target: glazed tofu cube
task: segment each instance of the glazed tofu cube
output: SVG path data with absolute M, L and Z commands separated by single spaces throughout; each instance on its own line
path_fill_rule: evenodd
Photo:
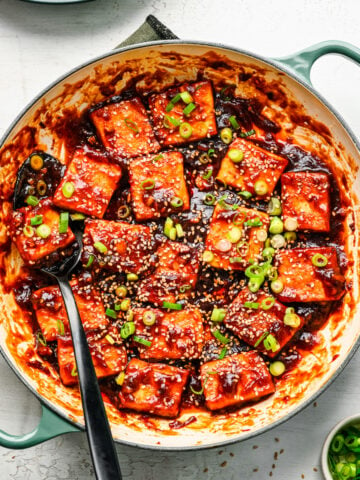
M 90 117 L 103 144 L 111 154 L 121 157 L 129 158 L 156 152 L 160 149 L 160 145 L 156 139 L 144 106 L 138 97 L 129 100 L 125 100 L 118 103 L 109 103 L 102 107 L 91 112 Z
M 204 258 L 212 267 L 228 270 L 245 270 L 251 260 L 255 261 L 260 258 L 266 238 L 269 221 L 268 215 L 257 210 L 240 207 L 235 210 L 230 208 L 225 208 L 218 204 L 215 209 L 212 217 L 209 231 L 206 240 Z
M 134 343 L 139 349 L 141 359 L 167 360 L 174 359 L 195 359 L 200 357 L 202 351 L 204 340 L 204 332 L 201 313 L 196 309 L 187 309 L 179 311 L 173 311 L 168 313 L 160 309 L 148 308 L 133 309 L 134 315 L 134 320 L 136 327 L 136 335 L 151 342 L 151 346 L 145 346 L 135 342 Z M 155 323 L 150 326 L 145 326 L 144 322 L 155 319 Z
M 65 332 L 69 332 L 69 327 L 67 314 L 60 290 L 57 286 L 50 286 L 35 291 L 32 296 L 32 302 L 38 323 L 44 336 L 47 341 L 53 341 L 57 339 L 63 327 Z M 105 314 L 105 310 L 100 295 L 94 288 L 86 287 L 80 287 L 77 281 L 72 281 L 71 285 L 83 325 L 86 332 L 105 329 L 108 325 L 109 321 Z
M 244 191 L 248 191 L 259 198 L 261 197 L 255 193 L 254 187 L 256 182 L 261 181 L 267 185 L 267 192 L 260 198 L 268 198 L 272 193 L 282 173 L 286 168 L 288 161 L 281 157 L 263 149 L 248 141 L 241 138 L 237 138 L 231 144 L 226 155 L 223 159 L 217 177 L 217 179 L 231 186 Z M 231 160 L 231 150 L 240 150 L 243 154 L 243 159 L 237 163 Z
M 77 149 L 67 169 L 64 177 L 60 183 L 54 195 L 54 204 L 64 209 L 83 213 L 89 216 L 93 216 L 98 218 L 102 218 L 113 194 L 121 177 L 121 170 L 120 166 L 110 163 L 105 156 L 101 158 L 99 155 L 83 149 Z M 74 192 L 70 197 L 66 192 L 66 187 L 71 184 L 74 188 Z
M 126 348 L 122 345 L 116 345 L 108 340 L 107 335 L 97 340 L 93 338 L 88 337 L 88 343 L 96 374 L 98 379 L 114 375 L 124 370 L 127 362 Z M 68 335 L 58 337 L 58 348 L 57 352 L 60 375 L 62 381 L 64 385 L 69 386 L 77 384 L 78 382 L 77 372 L 73 347 L 71 337 Z
M 88 250 L 95 254 L 100 265 L 105 269 L 122 272 L 139 274 L 150 268 L 154 259 L 152 257 L 155 247 L 155 243 L 149 227 L 121 222 L 101 220 L 92 220 L 88 219 L 85 223 L 85 233 L 84 244 Z
M 175 212 L 180 212 L 189 209 L 190 202 L 184 176 L 183 157 L 181 153 L 177 152 L 164 152 L 155 156 L 137 158 L 131 161 L 129 167 L 129 179 L 133 206 L 136 219 L 141 221 L 166 216 L 170 213 Z
M 282 189 L 281 194 L 283 214 L 284 220 L 292 218 L 297 220 L 298 230 L 309 230 L 322 232 L 326 232 L 330 230 L 330 186 L 329 177 L 326 173 L 312 172 L 289 172 L 282 175 L 281 179 Z
M 66 247 L 75 241 L 75 237 L 70 228 L 68 227 L 66 233 L 59 233 L 59 225 L 60 213 L 52 208 L 52 203 L 50 199 L 44 199 L 35 207 L 30 206 L 22 208 L 13 212 L 10 225 L 10 235 L 15 243 L 23 260 L 28 264 L 34 264 L 38 261 L 51 254 Z M 37 218 L 41 224 L 31 226 L 31 220 Z
M 175 303 L 178 297 L 188 297 L 194 289 L 196 285 L 200 259 L 200 253 L 198 249 L 182 243 L 167 241 L 157 249 L 158 264 L 155 272 L 147 278 L 142 281 L 137 292 L 139 300 L 152 303 L 156 305 L 162 306 L 164 301 Z
M 272 378 L 264 361 L 255 351 L 249 351 L 206 363 L 201 366 L 201 379 L 205 397 L 206 406 L 211 410 L 216 410 L 253 401 L 257 401 L 263 397 L 274 393 L 275 389 Z
M 282 292 L 277 295 L 278 299 L 283 302 L 318 302 L 336 300 L 343 296 L 345 287 L 345 281 L 344 277 L 341 273 L 338 263 L 336 249 L 332 247 L 316 247 L 314 248 L 298 248 L 280 251 L 276 256 L 276 264 L 278 271 L 278 279 L 281 280 L 284 286 Z M 321 266 L 315 266 L 316 263 Z
M 206 81 L 203 81 L 191 84 L 184 84 L 177 88 L 173 88 L 165 92 L 158 94 L 154 94 L 149 97 L 149 104 L 157 137 L 162 145 L 176 145 L 191 142 L 215 135 L 217 131 L 214 109 L 214 103 L 212 87 L 210 82 Z M 188 134 L 182 135 L 182 127 L 179 126 L 184 123 L 189 124 Z M 178 95 L 185 92 L 185 98 L 186 102 Z M 188 109 L 192 111 L 187 114 Z
M 277 355 L 291 339 L 294 335 L 303 325 L 303 319 L 299 318 L 299 324 L 296 328 L 284 324 L 284 319 L 286 307 L 279 302 L 274 300 L 272 296 L 262 291 L 256 293 L 252 293 L 246 288 L 242 290 L 229 307 L 224 322 L 226 327 L 236 334 L 241 339 L 251 346 L 257 348 L 258 351 L 265 354 L 269 357 L 273 357 Z M 270 334 L 276 340 L 276 344 L 273 349 L 266 348 L 263 341 Z M 266 308 L 273 303 L 270 308 Z
M 178 414 L 183 390 L 188 378 L 189 371 L 176 367 L 161 363 L 151 364 L 135 358 L 132 358 L 126 368 L 125 375 L 125 380 L 119 393 L 120 407 L 148 413 L 166 417 L 174 417 Z

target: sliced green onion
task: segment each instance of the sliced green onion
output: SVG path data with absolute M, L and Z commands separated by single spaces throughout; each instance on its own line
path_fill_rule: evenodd
M 108 250 L 107 248 L 102 242 L 98 241 L 93 244 L 94 248 L 100 252 L 101 253 L 106 254 Z
M 37 332 L 36 336 L 39 343 L 44 346 L 47 346 L 47 343 L 45 338 L 42 332 L 40 331 L 38 332 Z
M 287 243 L 291 243 L 295 242 L 297 238 L 297 234 L 294 232 L 285 232 L 284 236 L 285 240 Z
M 227 348 L 225 347 L 223 347 L 220 354 L 218 358 L 219 360 L 223 359 L 226 355 L 227 351 Z
M 263 333 L 258 339 L 254 345 L 255 348 L 257 348 L 260 344 L 267 336 L 270 333 L 266 331 L 266 332 Z
M 244 307 L 246 308 L 253 309 L 258 309 L 260 304 L 257 302 L 248 302 L 248 301 L 244 303 Z
M 242 132 L 238 133 L 238 136 L 242 138 L 246 138 L 255 134 L 256 133 L 254 129 L 251 130 L 246 132 Z
M 179 133 L 182 138 L 187 139 L 191 137 L 192 133 L 193 130 L 191 125 L 189 123 L 185 122 L 180 124 Z
M 176 226 L 170 229 L 169 235 L 169 239 L 173 241 L 175 241 L 177 236 L 177 233 Z
M 177 94 L 171 99 L 171 103 L 176 104 L 181 98 L 181 96 L 179 92 L 178 94 Z
M 51 234 L 51 229 L 48 225 L 44 224 L 42 224 L 36 228 L 36 234 L 40 237 L 44 239 L 48 238 Z
M 145 326 L 153 326 L 156 322 L 156 316 L 154 312 L 152 311 L 146 311 L 143 315 L 142 320 Z
M 148 340 L 138 336 L 134 335 L 132 340 L 144 346 L 149 347 L 152 345 L 152 342 Z
M 279 279 L 272 281 L 270 285 L 271 289 L 273 292 L 278 294 L 282 292 L 284 288 L 283 282 Z
M 276 267 L 272 266 L 267 270 L 266 275 L 267 277 L 270 281 L 277 280 L 278 276 L 278 272 Z
M 202 257 L 203 261 L 207 263 L 211 263 L 214 259 L 214 255 L 213 252 L 206 250 L 203 253 Z
M 125 312 L 129 310 L 131 304 L 131 300 L 129 298 L 125 298 L 127 299 L 122 300 L 120 304 L 120 310 Z
M 295 313 L 285 313 L 284 319 L 283 320 L 285 325 L 286 325 L 292 328 L 298 328 L 300 325 L 301 324 L 301 320 L 299 316 Z
M 195 104 L 191 102 L 192 103 L 190 103 L 183 109 L 183 113 L 185 116 L 189 116 L 193 111 L 194 110 L 196 109 L 196 105 Z
M 222 308 L 214 308 L 211 315 L 211 321 L 216 322 L 222 322 L 224 319 L 226 315 L 226 310 Z
M 108 342 L 109 343 L 112 345 L 115 344 L 115 341 L 111 335 L 107 334 L 105 337 L 105 338 Z
M 189 290 L 191 289 L 191 285 L 181 285 L 179 289 L 180 293 L 184 293 Z
M 223 143 L 228 144 L 230 144 L 232 140 L 233 136 L 231 129 L 227 127 L 224 127 L 220 132 L 220 137 Z
M 46 194 L 47 190 L 47 184 L 42 180 L 40 180 L 37 182 L 36 189 L 40 196 L 44 196 Z
M 177 303 L 173 303 L 165 301 L 164 300 L 162 307 L 165 308 L 173 310 L 182 310 L 183 307 L 182 304 Z
M 30 159 L 30 165 L 33 170 L 37 171 L 41 169 L 43 167 L 44 163 L 43 158 L 38 154 L 33 154 Z
M 69 224 L 69 213 L 67 212 L 62 212 L 61 214 L 60 212 L 59 223 L 59 233 L 62 234 L 67 233 L 68 228 Z
M 239 254 L 243 257 L 248 253 L 249 247 L 249 243 L 245 241 L 241 241 L 236 245 L 236 249 Z
M 278 234 L 282 233 L 284 229 L 284 225 L 282 220 L 279 217 L 275 216 L 271 219 L 271 220 L 269 228 L 269 232 L 272 234 Z
M 278 249 L 283 248 L 286 244 L 285 238 L 284 236 L 280 234 L 277 234 L 273 236 L 270 241 L 273 248 Z
M 86 263 L 85 268 L 89 268 L 92 264 L 94 260 L 94 256 L 92 253 L 89 257 L 87 264 Z
M 260 242 L 265 242 L 267 238 L 267 231 L 262 229 L 261 229 L 256 232 L 257 241 L 258 240 Z
M 115 378 L 115 382 L 118 384 L 116 385 L 122 386 L 125 380 L 126 376 L 125 371 L 120 372 Z
M 210 158 L 211 157 L 215 154 L 215 150 L 213 148 L 209 148 L 211 149 L 208 149 L 207 154 Z
M 230 149 L 227 154 L 230 159 L 233 163 L 238 163 L 242 162 L 244 158 L 244 154 L 243 151 L 236 149 Z
M 129 322 L 133 321 L 134 317 L 134 313 L 133 310 L 128 310 L 126 313 L 126 320 Z
M 181 125 L 181 121 L 176 118 L 172 117 L 168 115 L 166 115 L 165 114 L 163 123 L 166 129 L 167 128 L 171 128 L 171 126 L 178 127 Z
M 133 273 L 129 273 L 126 275 L 127 281 L 131 282 L 138 281 L 139 278 L 137 274 Z
M 112 309 L 108 308 L 106 308 L 105 314 L 110 317 L 114 319 L 118 318 L 117 317 L 116 311 Z
M 231 229 L 227 234 L 227 238 L 232 244 L 238 243 L 242 236 L 242 231 L 239 227 L 235 226 L 231 228 Z
M 168 114 L 175 106 L 174 103 L 170 101 L 166 106 L 165 109 Z
M 253 293 L 256 293 L 260 288 L 264 281 L 264 277 L 263 276 L 261 277 L 255 277 L 250 279 L 248 285 L 249 290 Z
M 275 197 L 272 197 L 269 202 L 267 211 L 269 215 L 273 216 L 277 216 L 281 215 L 282 212 L 281 203 L 279 199 Z
M 119 207 L 117 213 L 118 218 L 123 219 L 129 217 L 130 213 L 130 209 L 127 205 L 123 205 Z
M 289 217 L 285 219 L 284 224 L 285 230 L 291 232 L 295 231 L 298 227 L 298 222 L 296 218 L 292 217 Z
M 318 253 L 314 255 L 313 256 L 311 260 L 313 265 L 320 268 L 325 267 L 328 263 L 328 258 L 325 256 L 319 253 Z
M 244 261 L 243 257 L 231 257 L 229 260 L 230 263 L 242 263 Z
M 122 326 L 120 332 L 121 338 L 126 339 L 130 336 L 134 334 L 136 329 L 135 324 L 134 322 L 130 321 L 129 322 L 125 322 Z
M 254 185 L 254 189 L 255 193 L 259 196 L 264 196 L 268 193 L 269 189 L 267 184 L 266 181 L 261 180 L 257 180 Z
M 230 341 L 230 339 L 226 337 L 217 329 L 218 330 L 212 330 L 212 333 L 215 338 L 225 345 L 229 343 Z
M 262 310 L 268 310 L 273 307 L 273 306 L 275 303 L 275 298 L 273 297 L 267 297 L 263 299 L 260 305 Z
M 167 217 L 165 221 L 164 228 L 164 230 L 163 231 L 165 236 L 170 237 L 170 232 L 173 227 L 174 227 L 174 223 L 172 219 L 169 217 Z
M 204 165 L 208 164 L 210 160 L 210 158 L 208 154 L 204 152 L 204 153 L 201 154 L 199 158 L 199 162 Z
M 39 203 L 39 199 L 36 197 L 32 195 L 28 195 L 25 201 L 28 205 L 33 206 L 37 206 Z
M 127 127 L 136 133 L 139 133 L 139 129 L 137 124 L 135 122 L 128 118 L 125 118 L 124 121 Z
M 330 448 L 333 452 L 337 453 L 341 451 L 344 445 L 345 438 L 344 437 L 342 434 L 337 434 L 334 438 L 331 443 Z
M 151 190 L 155 188 L 155 181 L 152 179 L 145 179 L 147 180 L 143 180 L 140 185 L 142 189 L 147 190 Z
M 57 328 L 58 334 L 62 336 L 63 335 L 65 334 L 65 327 L 63 321 L 59 319 L 57 319 Z
M 270 372 L 272 376 L 278 376 L 282 375 L 285 371 L 285 365 L 283 362 L 279 361 L 274 361 L 276 362 L 271 363 L 269 369 Z
M 115 293 L 118 297 L 122 298 L 126 297 L 126 296 L 128 292 L 127 288 L 123 285 L 121 285 L 116 288 Z
M 78 367 L 74 366 L 71 371 L 71 376 L 74 377 L 78 376 L 77 369 L 77 368 Z
M 23 229 L 23 233 L 26 237 L 30 238 L 33 237 L 34 233 L 34 230 L 32 226 L 28 225 L 27 225 L 26 226 L 25 225 Z
M 70 217 L 72 221 L 80 221 L 85 219 L 85 215 L 81 213 L 72 213 L 74 214 L 70 214 Z
M 275 249 L 271 247 L 266 247 L 262 252 L 262 254 L 263 258 L 268 259 L 272 259 L 272 258 L 275 254 Z
M 236 130 L 240 128 L 240 126 L 238 122 L 237 121 L 236 117 L 233 115 L 229 117 L 229 121 L 232 127 Z
M 153 158 L 152 158 L 151 162 L 152 160 L 152 163 L 156 163 L 161 159 L 163 158 L 163 154 L 160 154 L 158 155 Z
M 247 267 L 247 269 L 245 271 L 245 275 L 249 278 L 255 278 L 262 277 L 264 276 L 263 269 L 260 265 L 256 264 L 254 264 Z
M 184 103 L 189 104 L 194 101 L 191 95 L 188 91 L 185 91 L 180 93 L 180 96 Z
M 71 198 L 72 196 L 75 191 L 75 187 L 73 183 L 71 182 L 65 182 L 62 188 L 62 192 L 64 197 L 67 198 Z
M 252 196 L 251 192 L 247 191 L 241 191 L 237 193 L 239 194 L 237 195 L 239 195 L 246 199 L 250 199 Z
M 205 204 L 209 206 L 215 205 L 214 204 L 216 200 L 216 197 L 212 194 L 211 193 L 207 193 L 205 196 L 204 201 Z
M 244 226 L 245 225 L 249 227 L 258 227 L 263 225 L 263 224 L 259 217 L 254 218 L 256 219 L 251 219 L 244 222 Z
M 185 233 L 183 229 L 181 224 L 176 224 L 175 226 L 176 232 L 177 239 L 178 238 L 183 238 L 185 235 Z
M 173 197 L 170 202 L 171 206 L 175 208 L 179 208 L 183 206 L 184 202 L 183 201 L 180 197 Z
M 114 309 L 116 311 L 120 311 L 121 309 L 121 304 L 115 304 Z
M 241 212 L 237 212 L 233 218 L 232 223 L 236 226 L 242 225 L 244 222 L 246 217 L 246 213 L 243 211 L 239 211 Z
M 269 351 L 270 350 L 274 353 L 280 349 L 280 346 L 278 342 L 275 337 L 271 334 L 268 334 L 266 338 L 264 339 L 263 344 L 265 349 Z
M 209 168 L 202 176 L 202 178 L 206 180 L 210 179 L 210 177 L 211 177 L 213 173 L 213 169 L 211 168 Z

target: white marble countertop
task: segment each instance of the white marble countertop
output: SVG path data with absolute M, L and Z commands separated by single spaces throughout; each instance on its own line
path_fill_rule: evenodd
M 0 136 L 23 107 L 44 87 L 66 71 L 80 63 L 117 45 L 142 23 L 148 14 L 154 14 L 179 36 L 186 39 L 208 40 L 236 46 L 264 56 L 278 57 L 292 53 L 316 42 L 336 38 L 360 46 L 360 0 L 304 0 L 300 1 L 278 0 L 229 0 L 225 2 L 210 0 L 103 0 L 75 5 L 54 6 L 24 3 L 18 0 L 0 0 Z M 170 478 L 188 480 L 217 479 L 263 480 L 270 477 L 275 480 L 320 480 L 322 476 L 319 465 L 319 458 L 322 442 L 332 426 L 345 416 L 360 412 L 360 351 L 354 357 L 345 370 L 318 400 L 289 421 L 259 437 L 224 448 L 207 451 L 166 453 L 147 451 L 118 445 L 124 479 L 139 480 L 164 480 Z M 93 478 L 85 434 L 77 433 L 63 436 L 36 447 L 21 451 L 0 450 L 0 480 L 82 480 Z M 313 85 L 335 106 L 360 138 L 360 67 L 339 57 L 328 56 L 316 62 L 312 74 Z M 36 425 L 40 414 L 39 404 L 1 359 L 0 364 L 1 393 L 0 398 L 0 428 L 15 434 L 28 432 Z

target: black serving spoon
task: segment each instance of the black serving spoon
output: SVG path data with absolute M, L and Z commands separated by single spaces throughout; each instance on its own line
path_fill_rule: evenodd
M 108 421 L 84 330 L 72 290 L 69 283 L 70 276 L 78 264 L 80 259 L 83 244 L 81 222 L 76 221 L 70 224 L 77 241 L 77 246 L 71 255 L 60 263 L 40 268 L 41 271 L 55 279 L 59 285 L 66 309 L 68 317 L 74 349 L 87 435 L 96 478 L 100 480 L 121 480 L 122 477 L 117 454 Z M 31 167 L 31 156 L 26 160 L 18 171 L 13 200 L 13 208 L 18 209 L 25 205 L 25 198 L 30 194 L 37 195 L 33 190 L 39 184 L 47 183 L 49 189 L 44 193 L 49 196 L 53 194 L 63 173 L 64 166 L 55 158 L 42 152 L 36 152 L 43 160 L 43 167 L 37 171 Z

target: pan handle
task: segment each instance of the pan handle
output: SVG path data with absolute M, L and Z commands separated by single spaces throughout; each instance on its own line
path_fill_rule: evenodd
M 11 449 L 23 449 L 28 448 L 63 434 L 73 432 L 79 432 L 80 430 L 54 413 L 44 405 L 42 403 L 42 416 L 38 425 L 32 432 L 23 435 L 15 436 L 0 430 L 0 446 Z
M 284 57 L 278 58 L 274 58 L 275 61 L 291 69 L 299 77 L 307 83 L 311 85 L 310 73 L 313 65 L 316 60 L 325 55 L 333 53 L 342 55 L 360 64 L 360 49 L 346 42 L 334 40 L 329 40 L 311 46 L 294 54 Z

